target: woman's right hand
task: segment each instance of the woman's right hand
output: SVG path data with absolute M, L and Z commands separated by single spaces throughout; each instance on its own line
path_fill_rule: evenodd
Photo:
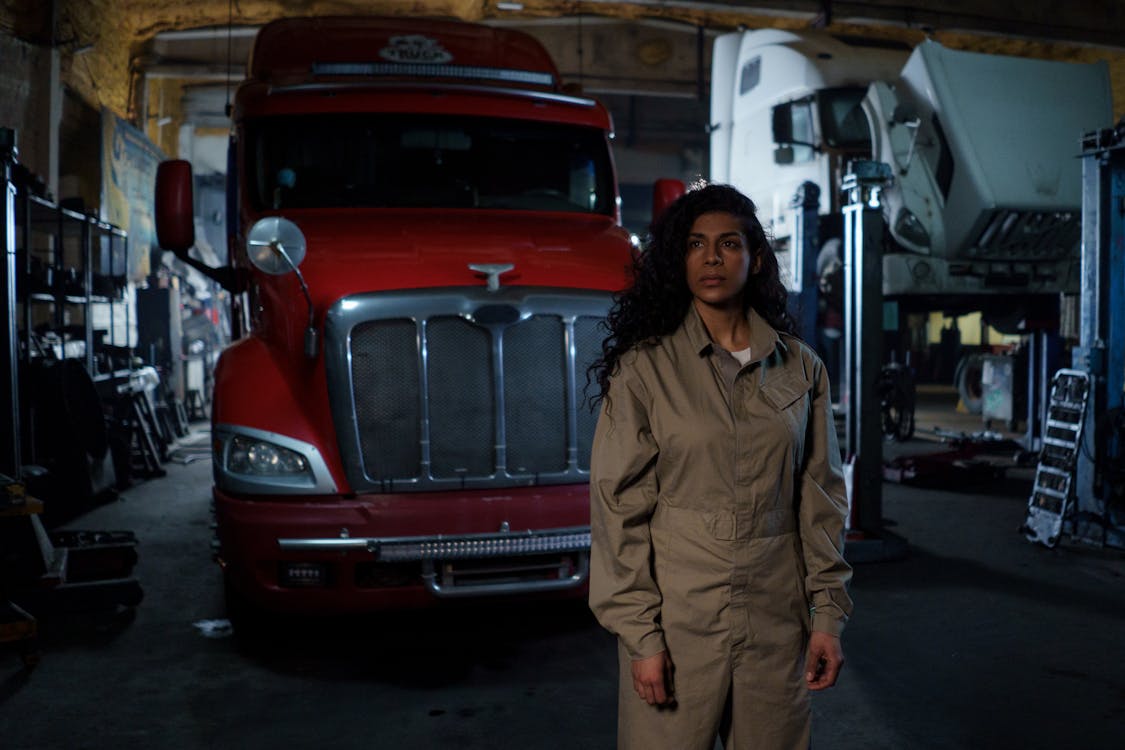
M 674 702 L 673 677 L 673 664 L 666 650 L 653 656 L 632 661 L 632 674 L 634 687 L 639 696 L 650 705 L 666 705 Z

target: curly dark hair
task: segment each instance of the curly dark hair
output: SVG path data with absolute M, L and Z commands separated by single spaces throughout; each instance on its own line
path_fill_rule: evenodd
M 607 394 L 610 380 L 621 357 L 633 347 L 643 342 L 655 342 L 676 330 L 685 318 L 693 297 L 687 282 L 685 263 L 688 235 L 696 219 L 707 212 L 724 212 L 741 220 L 752 258 L 761 257 L 759 270 L 748 277 L 743 296 L 744 311 L 752 306 L 775 330 L 795 335 L 795 324 L 787 310 L 788 295 L 780 279 L 777 258 L 766 236 L 753 201 L 730 185 L 712 184 L 687 192 L 671 204 L 653 223 L 644 251 L 633 258 L 632 286 L 616 294 L 606 321 L 609 334 L 602 344 L 602 356 L 588 368 L 588 382 L 598 383 L 598 393 L 591 403 L 596 403 Z

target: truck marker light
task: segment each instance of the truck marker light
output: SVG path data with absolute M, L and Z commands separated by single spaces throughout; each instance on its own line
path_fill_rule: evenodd
M 392 76 L 430 78 L 444 78 L 468 80 L 495 81 L 554 87 L 556 78 L 551 73 L 476 66 L 443 65 L 428 63 L 408 63 L 404 62 L 372 63 L 358 62 L 354 63 L 315 63 L 312 67 L 313 76 L 346 76 L 367 77 Z
M 279 577 L 279 584 L 286 587 L 322 587 L 327 584 L 326 565 L 322 563 L 300 562 L 282 562 Z

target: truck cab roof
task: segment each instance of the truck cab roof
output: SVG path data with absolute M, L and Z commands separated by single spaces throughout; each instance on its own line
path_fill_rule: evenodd
M 232 117 L 238 123 L 249 117 L 319 112 L 422 112 L 503 117 L 585 125 L 613 133 L 610 114 L 597 101 L 564 91 L 555 65 L 539 41 L 524 32 L 451 20 L 362 16 L 279 19 L 261 27 L 251 53 L 248 76 L 236 93 Z
M 763 77 L 763 81 L 773 81 L 777 87 L 799 90 L 838 86 L 865 84 L 872 80 L 890 78 L 897 74 L 909 56 L 911 50 L 853 37 L 842 38 L 822 31 L 803 31 L 799 33 L 777 29 L 764 29 L 743 34 L 739 56 L 743 60 L 750 60 L 754 55 L 764 52 L 772 58 L 761 63 L 777 66 L 782 72 L 777 70 Z M 758 99 L 775 92 L 754 92 Z
M 558 70 L 541 43 L 524 32 L 441 19 L 418 19 L 370 16 L 350 17 L 283 18 L 264 25 L 257 35 L 251 54 L 249 69 L 250 79 L 276 85 L 352 80 L 363 78 L 485 82 L 492 85 L 560 91 Z

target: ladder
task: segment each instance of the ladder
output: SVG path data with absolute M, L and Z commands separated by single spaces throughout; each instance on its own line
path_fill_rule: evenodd
M 1090 384 L 1090 377 L 1084 370 L 1060 369 L 1053 377 L 1043 433 L 1043 444 L 1032 490 L 1028 503 L 1027 517 L 1021 529 L 1028 541 L 1040 543 L 1050 548 L 1057 545 L 1073 495 L 1073 482 L 1081 444 Z

